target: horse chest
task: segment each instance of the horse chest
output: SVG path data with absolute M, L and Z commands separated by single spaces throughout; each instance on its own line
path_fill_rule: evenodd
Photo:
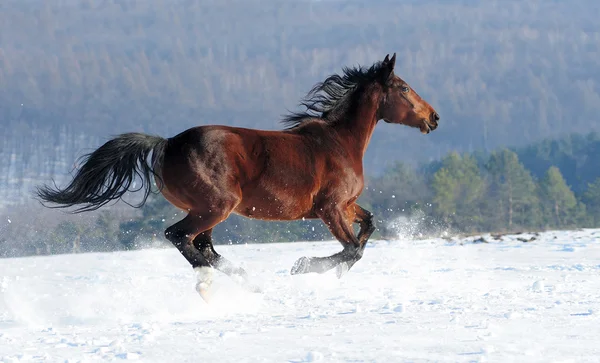
M 347 186 L 347 193 L 348 197 L 352 199 L 356 199 L 361 193 L 363 189 L 364 185 L 364 183 L 363 178 L 357 176 L 357 177 L 348 180 L 346 184 Z
M 364 185 L 364 179 L 362 174 L 357 172 L 353 168 L 348 168 L 331 173 L 333 183 L 329 183 L 331 190 L 326 194 L 335 195 L 338 199 L 349 200 L 355 200 L 362 192 Z

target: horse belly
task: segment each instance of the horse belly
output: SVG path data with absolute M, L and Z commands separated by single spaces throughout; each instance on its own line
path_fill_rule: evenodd
M 295 220 L 307 217 L 311 214 L 313 202 L 313 197 L 310 189 L 300 190 L 296 188 L 262 188 L 258 186 L 253 188 L 247 188 L 242 192 L 243 198 L 241 202 L 236 208 L 236 213 L 250 218 L 266 220 Z

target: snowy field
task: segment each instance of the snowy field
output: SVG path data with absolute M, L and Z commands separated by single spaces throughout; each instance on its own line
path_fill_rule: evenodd
M 207 306 L 194 290 L 195 275 L 175 249 L 10 259 L 0 260 L 0 362 L 78 362 L 134 360 L 146 362 L 418 362 L 431 361 L 454 362 L 597 362 L 600 358 L 600 229 L 568 232 L 548 232 L 527 243 L 529 235 L 508 236 L 498 241 L 486 235 L 487 243 L 474 243 L 474 237 L 461 240 L 377 241 L 369 244 L 363 259 L 339 281 L 333 271 L 323 275 L 289 276 L 289 269 L 299 256 L 322 256 L 340 250 L 338 242 L 229 246 L 216 246 L 222 254 L 245 267 L 265 291 L 261 294 L 247 293 L 219 272 L 215 276 L 213 301 Z

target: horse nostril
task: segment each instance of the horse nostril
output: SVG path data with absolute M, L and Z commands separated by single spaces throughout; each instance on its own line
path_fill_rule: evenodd
M 437 121 L 441 120 L 440 119 L 440 118 L 437 112 L 433 112 L 431 116 L 432 120 Z

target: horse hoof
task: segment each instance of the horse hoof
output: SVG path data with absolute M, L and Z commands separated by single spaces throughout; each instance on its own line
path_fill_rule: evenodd
M 198 283 L 196 286 L 196 290 L 207 304 L 210 302 L 210 285 L 209 285 L 205 283 Z
M 291 275 L 302 274 L 308 272 L 309 268 L 310 262 L 309 258 L 305 257 L 301 257 L 296 261 L 291 269 Z
M 346 262 L 342 262 L 336 266 L 336 274 L 338 279 L 339 279 L 345 274 L 349 271 L 349 267 L 347 263 Z

